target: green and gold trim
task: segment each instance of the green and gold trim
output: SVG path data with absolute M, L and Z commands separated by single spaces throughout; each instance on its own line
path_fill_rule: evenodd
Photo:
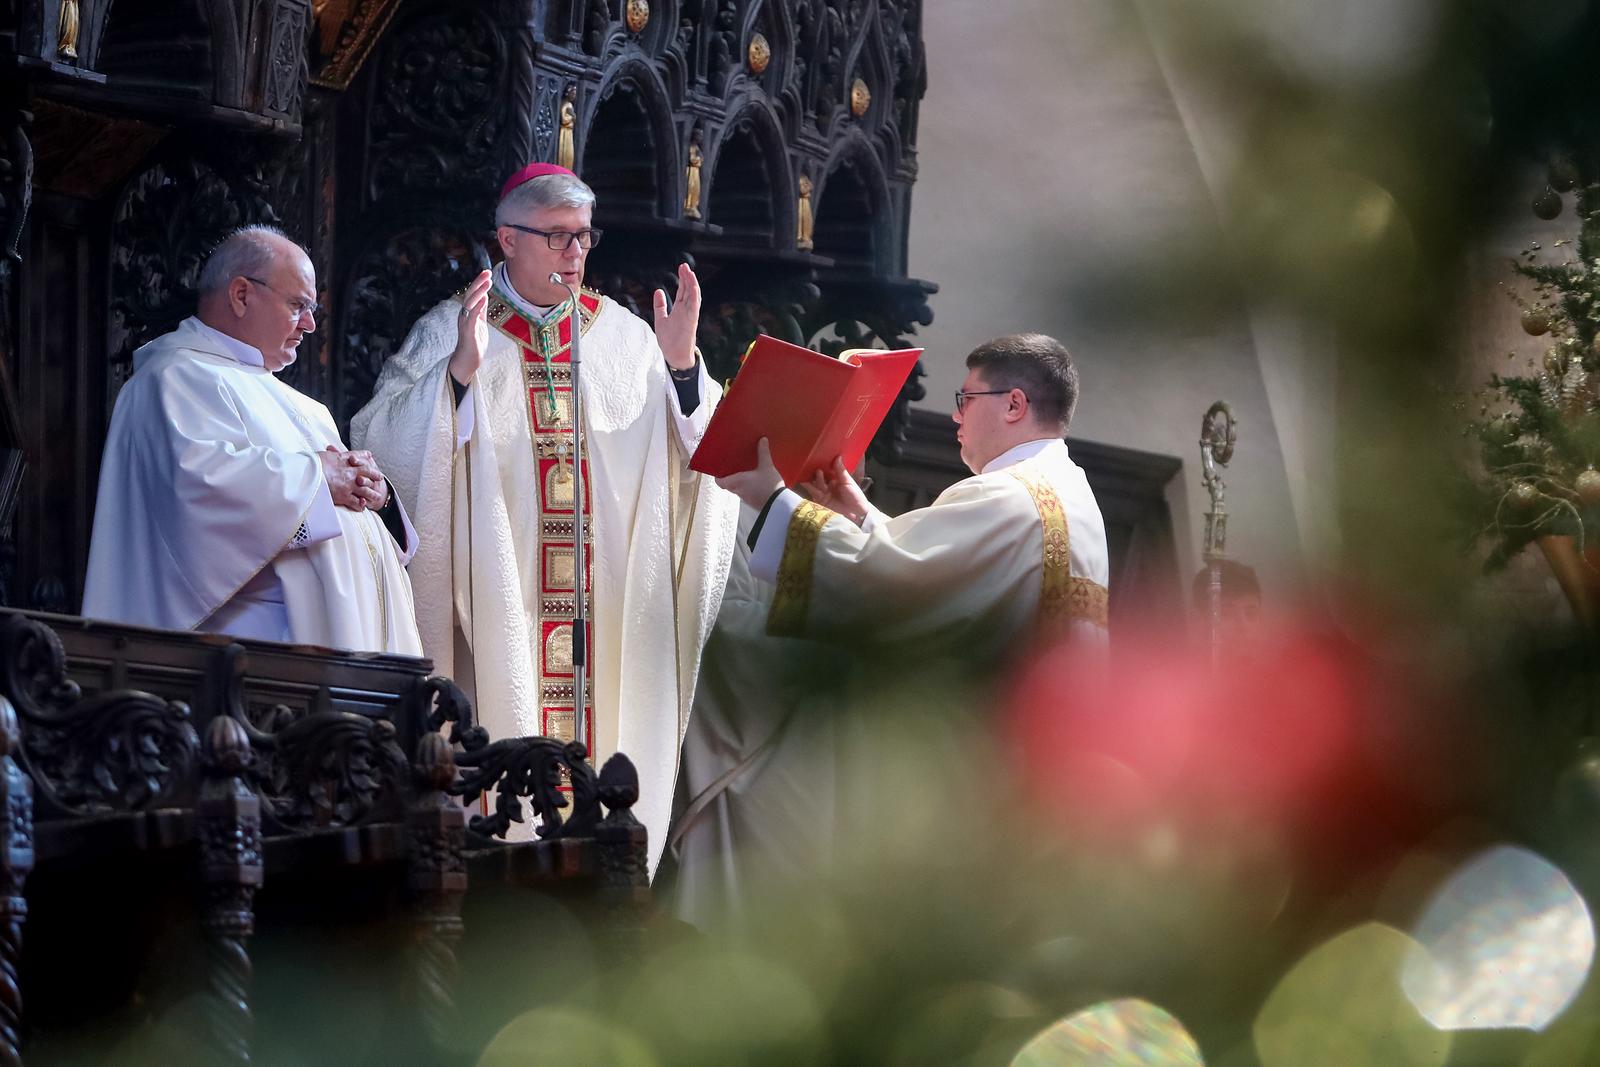
M 1086 621 L 1108 628 L 1108 590 L 1093 580 L 1072 575 L 1070 571 L 1070 531 L 1065 511 L 1054 488 L 1036 472 L 1020 465 L 1009 472 L 1027 489 L 1039 515 L 1043 529 L 1042 580 L 1039 619 L 1046 627 L 1062 627 L 1074 621 Z
M 768 617 L 767 630 L 768 635 L 794 637 L 803 636 L 808 615 L 815 556 L 822 528 L 836 513 L 811 501 L 803 501 L 792 514 L 786 534 L 785 546 L 776 579 L 774 596 Z

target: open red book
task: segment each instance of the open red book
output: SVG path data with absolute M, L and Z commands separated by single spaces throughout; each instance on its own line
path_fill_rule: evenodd
M 774 464 L 790 486 L 809 480 L 817 469 L 827 469 L 838 455 L 849 470 L 859 462 L 923 350 L 919 348 L 894 351 L 849 349 L 837 359 L 762 334 L 752 343 L 740 369 L 719 404 L 690 463 L 692 469 L 717 477 L 754 468 L 757 461 L 757 441 L 767 436 Z

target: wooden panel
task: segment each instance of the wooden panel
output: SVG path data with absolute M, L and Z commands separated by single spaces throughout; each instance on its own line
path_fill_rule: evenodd
M 106 269 L 102 242 L 92 239 L 93 228 L 105 222 L 83 202 L 45 195 L 39 198 L 30 228 L 29 270 L 22 272 L 20 337 L 16 385 L 21 398 L 29 477 L 25 480 L 18 524 L 18 596 L 26 603 L 59 611 L 72 610 L 79 604 L 104 432 L 105 359 L 103 323 Z

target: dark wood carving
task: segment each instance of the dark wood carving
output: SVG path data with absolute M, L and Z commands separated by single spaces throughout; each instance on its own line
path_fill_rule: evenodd
M 23 229 L 26 224 L 33 197 L 34 156 L 28 133 L 33 117 L 31 112 L 18 108 L 8 108 L 0 119 L 5 139 L 4 156 L 0 158 L 0 252 L 8 262 L 0 270 L 8 271 L 21 260 L 20 249 Z
M 602 842 L 602 882 L 608 889 L 632 891 L 648 887 L 646 832 L 631 811 L 639 796 L 637 770 L 625 755 L 617 753 L 607 760 L 599 773 L 597 794 L 608 813 L 599 823 L 596 835 Z
M 413 896 L 414 936 L 413 946 L 417 1010 L 424 1035 L 435 1048 L 445 1047 L 447 1037 L 455 1030 L 457 1022 L 454 994 L 458 969 L 455 947 L 464 933 L 460 913 L 467 887 L 465 811 L 450 793 L 457 773 L 449 741 L 435 732 L 421 737 L 412 768 L 416 793 L 408 814 L 409 842 L 409 886 Z
M 345 827 L 397 815 L 405 788 L 407 762 L 398 741 L 396 724 L 388 719 L 323 708 L 297 715 L 284 705 L 251 708 L 244 702 L 242 680 L 248 668 L 248 653 L 236 643 L 225 650 L 223 670 L 232 681 L 225 698 L 226 713 L 239 723 L 258 758 L 251 777 L 266 802 L 265 816 L 272 831 L 334 826 Z
M 311 6 L 309 0 L 118 0 L 109 10 L 96 68 L 121 97 L 135 99 L 152 112 L 192 121 L 214 120 L 238 128 L 298 134 L 309 69 Z
M 271 1012 L 256 1007 L 252 947 L 258 922 L 283 914 L 286 899 L 317 916 L 336 883 L 360 866 L 362 885 L 379 889 L 372 903 L 409 935 L 411 966 L 402 1024 L 437 1051 L 458 1048 L 457 951 L 469 878 L 526 887 L 561 882 L 564 897 L 589 897 L 598 940 L 617 953 L 636 957 L 650 918 L 646 833 L 630 813 L 638 795 L 637 774 L 624 756 L 616 756 L 596 776 L 576 747 L 540 737 L 493 742 L 475 721 L 470 703 L 449 679 L 423 676 L 426 661 L 252 643 L 248 649 L 212 635 L 161 632 L 60 618 L 61 634 L 41 617 L 0 612 L 0 821 L 10 831 L 0 853 L 0 1063 L 14 1063 L 23 1014 L 18 969 L 25 904 L 21 890 L 35 859 L 30 791 L 44 797 L 87 797 L 74 811 L 55 801 L 41 824 L 40 879 L 52 889 L 116 872 L 119 904 L 150 896 L 153 880 L 183 872 L 159 899 L 197 897 L 206 964 L 190 980 L 202 984 L 207 1062 L 245 1063 L 268 1044 Z M 159 780 L 141 785 L 110 758 L 82 758 L 58 773 L 32 757 L 28 733 L 64 708 L 81 728 L 77 744 L 89 755 L 132 750 L 154 761 L 137 767 Z M 56 1038 L 76 1009 L 54 1003 L 118 971 L 101 959 L 86 977 L 79 960 L 60 958 L 58 929 L 23 974 L 49 970 Z M 471 833 L 460 798 L 496 790 L 503 827 L 522 815 L 522 799 L 543 823 L 538 841 L 509 843 Z M 203 720 L 203 750 L 186 716 L 182 762 L 167 750 L 169 727 L 144 725 L 152 714 L 176 715 L 173 691 L 192 696 Z M 287 876 L 273 879 L 274 907 L 256 914 L 269 860 Z M 398 737 L 416 752 L 391 781 L 387 772 Z M 81 708 L 133 707 L 106 716 L 118 740 Z M 123 683 L 160 678 L 163 695 L 138 694 Z M 293 709 L 271 699 L 278 691 L 307 694 Z M 562 778 L 572 782 L 571 814 L 563 818 Z M 78 924 L 83 912 L 58 906 L 51 914 Z M 336 693 L 343 708 L 371 702 L 373 715 L 334 708 Z M 199 862 L 171 863 L 192 847 Z M 125 989 L 100 1001 L 110 1011 Z M 45 1061 L 56 1050 L 34 1046 Z M 456 746 L 467 775 L 457 774 Z M 250 663 L 271 664 L 266 677 Z
M 210 1037 L 219 1063 L 249 1063 L 254 1023 L 249 999 L 253 972 L 247 944 L 254 931 L 254 897 L 264 878 L 261 803 L 247 782 L 255 756 L 244 726 L 228 716 L 218 716 L 211 721 L 205 740 L 205 777 L 196 811 L 204 902 L 202 917 L 208 960 Z
M 0 622 L 0 688 L 15 707 L 24 728 L 21 756 L 38 787 L 42 807 L 48 815 L 63 816 L 146 810 L 180 797 L 189 785 L 199 746 L 188 705 L 135 690 L 114 689 L 85 697 L 66 674 L 65 656 L 58 637 L 47 626 L 21 615 L 7 614 Z
M 23 928 L 28 909 L 23 887 L 34 865 L 34 830 L 32 786 L 26 772 L 17 764 L 22 745 L 18 717 L 10 701 L 0 698 L 0 828 L 5 834 L 0 850 L 0 1066 L 20 1067 L 22 996 L 18 967 L 22 949 Z
M 525 822 L 522 802 L 525 798 L 539 822 L 536 833 L 540 840 L 592 835 L 599 817 L 596 775 L 587 761 L 587 748 L 581 744 L 534 736 L 497 741 L 463 751 L 455 760 L 464 770 L 452 791 L 470 804 L 491 791 L 495 794 L 494 814 L 471 816 L 467 828 L 479 837 L 504 839 L 512 824 Z M 564 780 L 570 783 L 572 813 L 563 820 L 562 810 L 570 806 L 562 788 Z
M 471 705 L 459 688 L 447 679 L 434 678 L 423 684 L 424 696 L 433 703 L 426 722 L 433 732 L 449 726 L 448 742 L 461 748 L 454 761 L 463 771 L 449 790 L 469 805 L 492 791 L 495 795 L 494 814 L 471 816 L 466 828 L 479 839 L 504 839 L 513 824 L 524 822 L 523 799 L 528 800 L 532 816 L 540 821 L 535 833 L 540 840 L 592 836 L 600 819 L 598 783 L 584 744 L 543 737 L 524 737 L 492 741 L 486 731 L 474 722 Z M 571 791 L 571 813 L 563 819 L 562 810 L 569 806 L 565 791 Z
M 598 795 L 607 812 L 594 831 L 598 843 L 602 903 L 607 912 L 605 928 L 609 948 L 618 962 L 635 962 L 642 954 L 650 896 L 648 870 L 648 833 L 630 811 L 638 798 L 639 788 L 636 768 L 625 755 L 618 753 L 607 760 L 598 777 Z

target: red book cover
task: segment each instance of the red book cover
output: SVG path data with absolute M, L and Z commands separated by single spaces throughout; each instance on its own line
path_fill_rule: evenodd
M 814 471 L 827 468 L 838 455 L 849 470 L 859 462 L 923 350 L 919 348 L 891 351 L 871 349 L 849 349 L 837 359 L 762 334 L 752 343 L 737 374 L 719 404 L 690 463 L 692 469 L 717 477 L 754 468 L 758 439 L 768 437 L 774 464 L 790 486 L 810 480 Z

